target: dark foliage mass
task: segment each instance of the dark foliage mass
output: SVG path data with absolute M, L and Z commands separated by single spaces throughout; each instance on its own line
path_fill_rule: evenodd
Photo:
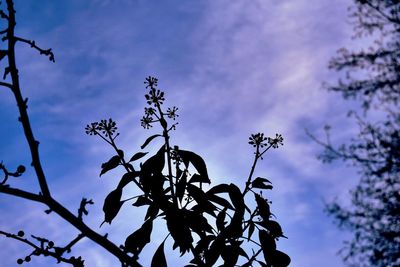
M 327 206 L 327 210 L 336 220 L 339 226 L 349 230 L 354 234 L 353 239 L 346 242 L 341 252 L 346 263 L 350 266 L 372 266 L 377 267 L 400 266 L 400 111 L 399 107 L 400 95 L 400 1 L 358 0 L 350 9 L 355 31 L 354 38 L 362 38 L 370 43 L 369 48 L 354 51 L 344 48 L 340 49 L 337 56 L 330 61 L 329 68 L 346 73 L 345 78 L 336 85 L 327 85 L 327 89 L 341 93 L 345 99 L 356 99 L 362 103 L 362 116 L 352 110 L 349 114 L 358 122 L 359 134 L 347 144 L 336 147 L 331 144 L 329 137 L 329 127 L 326 128 L 327 134 L 327 142 L 316 141 L 326 147 L 321 159 L 328 162 L 339 159 L 353 163 L 358 169 L 360 176 L 359 184 L 351 191 L 351 206 L 347 207 L 335 202 Z
M 86 134 L 94 136 L 98 136 L 112 147 L 116 154 L 101 165 L 100 176 L 118 167 L 123 168 L 125 172 L 116 186 L 105 198 L 103 207 L 104 221 L 110 224 L 117 216 L 123 204 L 128 200 L 135 200 L 132 206 L 146 208 L 142 226 L 127 237 L 122 249 L 137 261 L 144 247 L 151 241 L 154 220 L 164 220 L 168 233 L 155 252 L 152 261 L 152 266 L 167 266 L 164 250 L 165 242 L 170 237 L 173 241 L 173 249 L 178 249 L 181 255 L 190 253 L 193 257 L 187 266 L 213 266 L 218 263 L 227 266 L 253 266 L 255 263 L 262 266 L 289 266 L 290 257 L 277 249 L 276 242 L 280 237 L 285 237 L 278 222 L 274 220 L 270 208 L 270 203 L 262 193 L 273 188 L 269 179 L 253 176 L 257 163 L 270 148 L 278 148 L 283 142 L 282 136 L 278 134 L 273 138 L 264 136 L 261 132 L 250 136 L 249 143 L 255 150 L 253 164 L 243 190 L 233 183 L 210 186 L 211 182 L 205 162 L 198 154 L 170 144 L 170 135 L 177 125 L 176 120 L 178 108 L 163 108 L 165 93 L 157 88 L 158 80 L 152 76 L 145 79 L 145 85 L 148 92 L 145 96 L 147 103 L 141 122 L 142 127 L 147 129 L 159 124 L 161 132 L 147 138 L 140 149 L 150 149 L 155 140 L 160 139 L 164 142 L 153 155 L 140 151 L 131 156 L 129 161 L 125 160 L 125 153 L 116 145 L 115 140 L 118 135 L 116 123 L 111 119 L 91 123 L 86 126 Z M 123 190 L 131 184 L 139 188 L 143 194 L 122 201 Z
M 124 173 L 112 191 L 105 197 L 103 206 L 104 220 L 101 225 L 105 223 L 112 224 L 124 204 L 129 201 L 134 203 L 132 209 L 145 209 L 146 212 L 140 227 L 127 235 L 124 244 L 117 245 L 84 224 L 84 216 L 88 215 L 88 205 L 95 204 L 91 199 L 83 198 L 76 213 L 72 212 L 55 200 L 50 191 L 41 163 L 39 152 L 39 143 L 34 137 L 27 111 L 28 99 L 22 96 L 15 56 L 15 44 L 24 42 L 54 63 L 55 59 L 52 49 L 42 49 L 33 41 L 26 40 L 15 35 L 15 12 L 12 0 L 6 0 L 4 10 L 0 10 L 0 16 L 7 26 L 0 34 L 7 47 L 0 51 L 0 59 L 5 66 L 4 76 L 0 85 L 8 89 L 15 97 L 19 113 L 19 118 L 31 152 L 32 163 L 40 188 L 40 193 L 26 191 L 12 186 L 13 178 L 22 176 L 27 169 L 22 165 L 11 170 L 1 161 L 0 171 L 3 175 L 0 184 L 0 192 L 6 194 L 41 203 L 48 207 L 45 213 L 55 213 L 76 229 L 77 234 L 66 244 L 23 232 L 11 233 L 0 230 L 0 235 L 23 243 L 32 249 L 30 253 L 16 260 L 18 264 L 28 263 L 36 256 L 52 257 L 59 263 L 69 264 L 75 267 L 85 267 L 85 260 L 80 256 L 70 256 L 70 252 L 79 255 L 79 251 L 72 251 L 80 240 L 89 239 L 119 260 L 122 266 L 140 266 L 140 255 L 145 246 L 151 242 L 156 219 L 164 222 L 168 234 L 158 246 L 151 261 L 151 266 L 157 267 L 168 266 L 164 248 L 169 243 L 182 255 L 189 253 L 193 256 L 186 266 L 253 266 L 284 267 L 290 265 L 290 257 L 278 249 L 276 242 L 281 237 L 285 238 L 281 227 L 270 210 L 270 201 L 264 196 L 273 186 L 268 179 L 254 176 L 257 163 L 270 148 L 277 148 L 283 144 L 283 137 L 277 133 L 275 137 L 265 137 L 263 133 L 252 134 L 249 139 L 249 143 L 254 149 L 254 160 L 248 177 L 242 189 L 232 183 L 219 184 L 212 186 L 206 164 L 202 157 L 195 153 L 170 144 L 170 135 L 177 125 L 175 121 L 178 116 L 176 107 L 164 109 L 165 93 L 157 88 L 157 79 L 153 77 L 146 78 L 145 85 L 148 91 L 145 97 L 147 104 L 141 125 L 147 129 L 159 124 L 160 133 L 147 138 L 138 152 L 133 155 L 127 155 L 117 145 L 115 139 L 119 135 L 116 122 L 111 119 L 90 123 L 85 129 L 87 134 L 101 138 L 113 148 L 116 154 L 101 164 L 100 177 L 105 177 L 116 168 L 122 168 Z M 123 199 L 124 191 L 128 186 L 136 186 L 141 193 L 137 196 Z M 154 147 L 155 141 L 163 140 L 161 147 Z M 154 152 L 141 151 L 145 149 Z

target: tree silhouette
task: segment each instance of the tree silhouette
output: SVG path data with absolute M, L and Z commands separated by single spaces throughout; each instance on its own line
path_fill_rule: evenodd
M 345 99 L 358 99 L 362 104 L 362 109 L 364 116 L 352 111 L 348 115 L 354 117 L 359 127 L 358 136 L 352 139 L 349 143 L 336 147 L 330 141 L 330 127 L 326 127 L 327 138 L 324 143 L 312 137 L 326 149 L 320 156 L 323 161 L 328 162 L 339 159 L 353 163 L 357 168 L 361 177 L 358 184 L 351 192 L 351 207 L 341 205 L 337 202 L 330 203 L 327 207 L 327 212 L 333 216 L 340 227 L 350 230 L 353 234 L 353 239 L 346 243 L 341 253 L 345 262 L 352 266 L 400 266 L 400 260 L 400 111 L 399 107 L 400 93 L 400 1 L 357 0 L 351 10 L 351 16 L 355 32 L 354 38 L 365 38 L 369 40 L 374 40 L 368 48 L 354 51 L 344 48 L 340 49 L 337 56 L 330 61 L 329 67 L 337 71 L 344 71 L 346 75 L 344 80 L 339 80 L 338 85 L 326 85 L 328 90 L 341 93 Z
M 0 192 L 44 204 L 47 208 L 46 213 L 56 213 L 69 224 L 76 228 L 78 234 L 65 245 L 41 236 L 27 235 L 22 229 L 16 233 L 11 233 L 0 230 L 0 235 L 24 243 L 31 248 L 31 253 L 16 260 L 18 264 L 30 262 L 33 256 L 53 257 L 60 263 L 66 263 L 76 267 L 84 267 L 84 259 L 75 251 L 76 256 L 68 256 L 80 240 L 87 238 L 96 243 L 118 259 L 122 266 L 140 266 L 139 256 L 144 247 L 151 241 L 154 220 L 164 220 L 168 233 L 155 252 L 151 263 L 153 267 L 168 266 L 164 251 L 165 241 L 170 237 L 173 241 L 173 249 L 178 248 L 181 256 L 189 252 L 193 258 L 186 266 L 212 266 L 219 263 L 225 266 L 252 266 L 256 265 L 274 267 L 289 266 L 290 257 L 277 249 L 276 240 L 284 236 L 281 227 L 270 210 L 271 202 L 264 197 L 265 192 L 272 189 L 272 184 L 267 178 L 255 177 L 255 170 L 258 163 L 269 149 L 277 148 L 283 144 L 283 137 L 277 133 L 275 137 L 266 137 L 261 133 L 252 134 L 249 139 L 249 143 L 254 149 L 254 160 L 248 177 L 242 190 L 234 183 L 209 186 L 211 182 L 205 162 L 198 154 L 170 144 L 170 135 L 176 127 L 177 107 L 164 109 L 165 93 L 157 88 L 157 78 L 147 77 L 144 83 L 149 92 L 145 95 L 147 106 L 140 125 L 148 129 L 157 123 L 162 131 L 147 138 L 141 147 L 141 150 L 127 159 L 123 150 L 117 146 L 116 138 L 119 134 L 116 122 L 110 119 L 88 124 L 85 130 L 87 134 L 99 137 L 111 146 L 116 154 L 101 165 L 100 177 L 116 168 L 123 168 L 125 172 L 113 191 L 108 194 L 103 203 L 104 220 L 101 224 L 107 223 L 111 224 L 123 205 L 129 201 L 134 201 L 133 207 L 147 209 L 142 226 L 127 236 L 125 243 L 121 245 L 116 244 L 87 226 L 84 222 L 84 215 L 88 215 L 87 206 L 95 202 L 83 197 L 76 213 L 72 212 L 59 203 L 52 195 L 42 168 L 39 152 L 39 143 L 34 136 L 27 111 L 28 99 L 23 97 L 19 83 L 19 75 L 15 58 L 15 44 L 20 43 L 27 44 L 55 63 L 55 58 L 51 49 L 42 49 L 34 42 L 15 35 L 15 12 L 12 0 L 6 0 L 6 11 L 0 10 L 1 19 L 7 21 L 7 27 L 0 32 L 3 41 L 7 42 L 7 49 L 0 51 L 0 58 L 3 62 L 7 59 L 3 80 L 0 85 L 9 89 L 15 97 L 19 112 L 19 118 L 31 153 L 32 163 L 40 189 L 39 193 L 30 192 L 12 186 L 12 178 L 23 175 L 26 169 L 24 165 L 19 165 L 14 172 L 1 161 L 0 166 L 3 178 L 0 184 Z M 123 190 L 133 184 L 143 193 L 126 199 L 122 199 Z M 151 146 L 155 139 L 163 139 L 163 144 L 154 155 L 150 156 L 142 150 Z

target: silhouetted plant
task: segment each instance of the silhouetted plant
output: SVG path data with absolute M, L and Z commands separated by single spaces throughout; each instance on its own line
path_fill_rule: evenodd
M 125 187 L 134 183 L 143 193 L 127 200 L 135 199 L 133 206 L 146 208 L 143 225 L 127 237 L 123 249 L 137 260 L 143 248 L 150 242 L 153 222 L 157 219 L 164 219 L 168 230 L 168 234 L 155 253 L 152 262 L 152 266 L 166 266 L 164 251 L 165 240 L 170 236 L 174 240 L 173 249 L 179 248 L 181 255 L 190 252 L 194 257 L 187 266 L 212 266 L 221 258 L 225 266 L 235 266 L 241 256 L 242 266 L 251 266 L 255 261 L 264 266 L 289 266 L 290 257 L 276 249 L 276 239 L 284 237 L 280 224 L 272 219 L 273 215 L 270 211 L 270 202 L 263 197 L 262 191 L 273 189 L 271 183 L 268 179 L 260 177 L 253 178 L 257 163 L 270 148 L 277 148 L 283 144 L 283 138 L 278 133 L 274 138 L 264 137 L 263 133 L 252 134 L 248 142 L 255 148 L 254 161 L 243 190 L 234 184 L 220 184 L 205 190 L 203 185 L 211 183 L 204 160 L 195 153 L 170 144 L 170 134 L 176 127 L 177 107 L 164 109 L 165 93 L 157 88 L 158 79 L 149 76 L 145 81 L 148 92 L 145 96 L 147 103 L 141 122 L 143 128 L 148 129 L 157 123 L 160 127 L 161 132 L 147 138 L 140 149 L 145 149 L 156 139 L 163 138 L 163 144 L 154 155 L 148 157 L 148 152 L 139 151 L 126 161 L 124 151 L 117 146 L 115 140 L 118 135 L 116 123 L 110 119 L 92 123 L 86 126 L 86 134 L 100 137 L 114 149 L 116 154 L 101 165 L 100 176 L 117 167 L 123 167 L 125 172 L 114 190 L 109 193 L 104 202 L 104 222 L 111 224 L 126 200 L 121 199 Z M 264 258 L 257 257 L 263 251 Z M 147 159 L 139 163 L 145 156 Z M 247 252 L 253 247 L 252 253 Z
M 239 261 L 244 266 L 253 266 L 254 262 L 262 266 L 279 267 L 288 266 L 291 258 L 276 248 L 276 239 L 284 237 L 280 224 L 274 220 L 270 208 L 270 201 L 263 196 L 263 191 L 273 189 L 269 179 L 253 176 L 257 163 L 270 148 L 277 148 L 283 144 L 283 138 L 278 133 L 274 138 L 266 137 L 262 133 L 252 134 L 248 141 L 255 149 L 253 162 L 250 173 L 242 190 L 233 183 L 216 185 L 206 190 L 206 185 L 211 183 L 205 162 L 198 154 L 170 145 L 170 134 L 177 124 L 173 122 L 178 116 L 178 107 L 163 109 L 164 93 L 157 88 L 157 79 L 150 77 L 146 78 L 145 85 L 149 91 L 145 96 L 148 106 L 140 123 L 145 129 L 157 124 L 161 125 L 161 133 L 148 137 L 140 149 L 145 149 L 157 138 L 163 138 L 164 143 L 153 156 L 148 157 L 146 152 L 139 151 L 126 161 L 123 150 L 118 147 L 114 139 L 119 135 L 116 123 L 112 119 L 104 120 L 87 125 L 85 133 L 100 137 L 114 149 L 116 154 L 101 165 L 100 176 L 118 167 L 122 167 L 125 172 L 114 190 L 109 193 L 103 202 L 104 223 L 112 223 L 124 203 L 135 198 L 134 206 L 148 208 L 142 226 L 127 237 L 125 243 L 119 246 L 90 228 L 83 221 L 84 215 L 88 215 L 87 206 L 95 202 L 83 197 L 76 214 L 71 212 L 54 199 L 48 187 L 46 177 L 41 165 L 39 150 L 39 142 L 34 138 L 27 111 L 28 99 L 23 97 L 19 82 L 19 76 L 15 58 L 15 46 L 18 42 L 27 44 L 54 62 L 55 58 L 51 49 L 42 49 L 34 42 L 15 35 L 15 12 L 12 0 L 5 0 L 7 12 L 0 10 L 0 18 L 7 22 L 7 27 L 0 32 L 3 41 L 7 42 L 7 49 L 0 51 L 0 60 L 7 59 L 3 80 L 0 85 L 9 89 L 15 97 L 19 112 L 19 118 L 31 153 L 32 163 L 40 188 L 40 193 L 35 193 L 12 187 L 9 178 L 22 176 L 26 169 L 23 165 L 19 165 L 14 172 L 1 161 L 0 170 L 4 174 L 0 184 L 0 192 L 44 204 L 48 207 L 45 213 L 55 212 L 69 224 L 76 228 L 78 233 L 65 246 L 44 237 L 26 234 L 21 230 L 16 233 L 11 233 L 0 230 L 0 235 L 23 243 L 32 248 L 31 253 L 16 260 L 18 264 L 30 262 L 33 256 L 53 257 L 60 263 L 67 263 L 75 267 L 84 267 L 84 259 L 80 256 L 67 256 L 79 241 L 85 238 L 89 238 L 117 258 L 123 266 L 140 266 L 138 259 L 143 248 L 150 242 L 155 219 L 164 219 L 169 233 L 155 252 L 151 266 L 167 266 L 164 251 L 165 240 L 170 236 L 174 242 L 173 249 L 179 248 L 180 254 L 191 253 L 193 258 L 187 266 L 212 266 L 220 260 L 224 266 L 236 266 Z M 122 200 L 123 189 L 133 183 L 142 191 L 141 195 Z M 136 164 L 147 156 L 143 163 Z
M 326 127 L 327 138 L 325 142 L 314 139 L 326 148 L 320 159 L 326 162 L 340 159 L 355 165 L 359 171 L 361 178 L 358 184 L 351 192 L 351 207 L 347 207 L 335 202 L 329 204 L 326 211 L 334 217 L 341 228 L 347 229 L 354 233 L 353 239 L 346 243 L 341 252 L 345 261 L 350 266 L 372 266 L 377 267 L 400 266 L 400 114 L 399 110 L 400 89 L 400 2 L 389 0 L 382 1 L 376 0 L 357 0 L 351 9 L 355 32 L 355 38 L 367 37 L 375 40 L 368 49 L 354 51 L 344 48 L 340 49 L 337 56 L 331 60 L 329 67 L 338 71 L 346 71 L 346 78 L 335 85 L 327 85 L 327 89 L 336 92 L 341 92 L 345 99 L 351 98 L 361 101 L 364 115 L 373 114 L 381 119 L 366 118 L 351 110 L 348 115 L 355 117 L 360 130 L 357 136 L 347 144 L 336 147 L 330 141 L 330 127 Z

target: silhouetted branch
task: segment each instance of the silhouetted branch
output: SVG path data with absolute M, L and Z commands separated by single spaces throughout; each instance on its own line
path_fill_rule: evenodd
M 86 215 L 88 215 L 88 212 L 86 208 L 86 205 L 90 204 L 94 204 L 95 203 L 91 200 L 92 199 L 88 200 L 85 198 L 84 198 L 81 200 L 80 207 L 78 210 L 78 219 L 83 219 L 83 214 Z
M 50 61 L 55 62 L 55 59 L 54 54 L 52 51 L 52 49 L 42 49 L 36 45 L 35 41 L 31 40 L 29 40 L 19 37 L 14 37 L 16 41 L 18 41 L 29 44 L 32 48 L 36 49 L 42 55 L 48 56 Z

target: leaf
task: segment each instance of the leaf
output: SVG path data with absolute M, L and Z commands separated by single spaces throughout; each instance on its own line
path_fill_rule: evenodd
M 229 186 L 229 195 L 232 203 L 236 209 L 236 210 L 245 212 L 244 211 L 245 207 L 243 196 L 240 190 L 237 186 L 232 183 Z
M 253 188 L 266 189 L 272 189 L 273 187 L 270 183 L 271 183 L 268 179 L 259 177 L 257 177 L 254 181 L 253 179 L 252 186 Z M 269 184 L 265 184 L 265 183 L 269 183 Z
M 152 204 L 152 201 L 143 195 L 141 196 L 139 196 L 134 204 L 131 205 L 138 207 L 146 205 L 148 205 Z
M 8 50 L 0 50 L 0 61 L 8 54 L 7 51 Z
M 152 267 L 167 267 L 167 264 L 164 251 L 164 242 L 162 242 L 156 251 L 152 259 L 151 266 Z
M 276 238 L 277 237 L 282 237 L 287 238 L 287 237 L 283 235 L 282 229 L 278 222 L 271 220 L 267 221 L 257 222 L 255 222 L 259 225 L 263 227 L 268 230 L 271 235 Z
M 149 207 L 147 211 L 145 216 L 145 220 L 147 220 L 149 218 L 153 220 L 157 215 L 159 211 L 159 208 L 157 204 L 153 202 Z
M 204 181 L 204 183 L 210 183 L 210 179 L 209 179 L 207 170 L 206 165 L 203 159 L 198 155 L 190 151 L 180 150 L 178 150 L 178 153 L 187 167 L 188 166 L 188 162 L 192 163 L 192 164 Z
M 148 137 L 141 147 L 141 149 L 144 149 L 151 141 L 157 137 L 163 136 L 159 134 L 155 134 L 157 135 L 153 135 L 149 137 Z
M 148 159 L 142 164 L 140 172 L 140 182 L 142 185 L 144 190 L 146 194 L 150 193 L 151 188 L 154 188 L 154 183 L 156 182 L 161 182 L 159 181 L 155 181 L 154 177 L 158 177 L 163 175 L 161 174 L 165 164 L 165 158 L 164 151 L 165 153 L 164 145 L 163 145 L 156 154 Z M 159 185 L 158 183 L 156 184 Z
M 206 193 L 201 189 L 193 185 L 189 184 L 187 186 L 187 190 L 189 194 L 189 196 L 193 197 L 194 199 L 198 204 L 202 211 L 206 212 L 215 217 L 214 210 L 216 210 L 216 207 L 210 202 L 208 200 Z
M 213 187 L 207 191 L 207 194 L 212 194 L 225 193 L 229 193 L 230 189 L 230 186 L 227 184 L 220 184 L 218 185 L 217 185 Z
M 281 267 L 285 267 L 289 265 L 291 261 L 290 257 L 286 254 L 278 250 L 277 249 L 274 253 L 274 255 L 272 261 L 272 265 L 274 266 Z
M 120 157 L 118 155 L 114 155 L 116 156 L 111 157 L 109 161 L 106 162 L 101 165 L 102 170 L 101 171 L 100 176 L 104 174 L 110 170 L 111 170 L 117 167 L 120 163 Z
M 224 230 L 225 228 L 226 221 L 225 223 L 226 212 L 227 208 L 224 208 L 222 211 L 221 210 L 217 216 L 216 223 L 217 228 L 220 232 Z
M 259 239 L 266 263 L 271 264 L 274 253 L 276 250 L 276 243 L 274 237 L 264 230 L 260 230 L 259 233 Z
M 208 199 L 213 202 L 218 204 L 224 207 L 232 210 L 234 209 L 233 207 L 227 200 L 216 195 L 208 195 Z
M 189 183 L 193 183 L 197 182 L 202 183 L 209 183 L 211 182 L 207 179 L 209 178 L 206 178 L 196 173 L 194 174 L 193 174 L 189 182 Z
M 167 227 L 171 235 L 175 242 L 172 249 L 179 247 L 181 254 L 182 255 L 189 251 L 192 246 L 193 238 L 190 230 L 188 225 L 187 225 L 183 211 L 175 208 L 170 208 L 166 213 Z
M 123 188 L 130 182 L 132 182 L 135 178 L 139 176 L 140 173 L 138 172 L 127 172 L 129 173 L 125 173 L 121 179 L 118 185 L 118 188 L 122 189 Z
M 150 242 L 150 238 L 153 226 L 152 224 L 153 220 L 147 220 L 140 228 L 126 238 L 124 248 L 126 252 L 130 252 L 133 253 L 135 258 L 138 256 L 146 244 Z
M 250 221 L 249 223 L 248 238 L 247 237 L 248 241 L 251 239 L 252 234 L 253 234 L 255 229 L 255 225 L 253 221 Z
M 207 220 L 204 216 L 199 213 L 192 211 L 187 210 L 184 212 L 187 225 L 196 233 L 201 237 L 204 237 L 206 232 L 211 233 L 213 233 L 213 228 L 208 224 Z
M 135 154 L 134 154 L 129 161 L 130 162 L 135 161 L 145 156 L 148 152 L 139 152 Z
M 259 213 L 261 217 L 262 217 L 264 221 L 268 221 L 271 215 L 270 208 L 269 204 L 268 204 L 267 200 L 265 200 L 262 196 L 258 194 L 254 194 L 258 209 L 259 209 Z
M 117 188 L 109 193 L 105 199 L 103 206 L 104 216 L 104 220 L 100 226 L 100 227 L 106 222 L 110 224 L 111 224 L 112 220 L 115 218 L 119 211 L 123 203 L 121 200 L 122 193 L 122 189 Z
M 182 175 L 176 186 L 176 195 L 180 202 L 181 201 L 182 201 L 186 187 L 187 181 L 187 177 L 186 170 Z

